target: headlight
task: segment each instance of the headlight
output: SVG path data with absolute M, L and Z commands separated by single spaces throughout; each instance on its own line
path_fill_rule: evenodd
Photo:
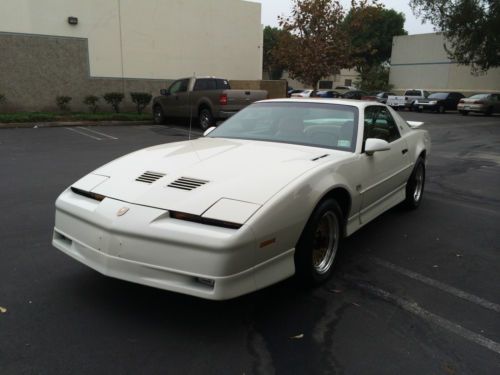
M 433 105 L 437 104 L 437 101 L 430 101 L 429 104 Z
M 417 100 L 413 103 L 418 104 L 419 104 L 419 101 Z

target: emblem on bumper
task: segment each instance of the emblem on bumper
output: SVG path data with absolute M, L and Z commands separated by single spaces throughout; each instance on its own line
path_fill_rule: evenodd
M 119 209 L 117 213 L 117 216 L 122 216 L 126 214 L 129 210 L 129 208 L 125 207 L 123 207 Z

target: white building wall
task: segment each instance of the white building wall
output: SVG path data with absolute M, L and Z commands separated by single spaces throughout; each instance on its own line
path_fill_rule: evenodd
M 413 88 L 422 88 L 433 91 L 459 91 L 467 95 L 474 92 L 500 91 L 500 69 L 491 69 L 485 74 L 477 75 L 471 74 L 470 67 L 456 64 L 448 58 L 444 47 L 445 39 L 441 33 L 424 34 L 394 37 L 391 60 L 390 83 L 394 85 L 395 91 Z
M 90 74 L 94 77 L 112 77 L 170 79 L 194 74 L 221 76 L 230 79 L 260 79 L 262 75 L 262 33 L 260 4 L 238 0 L 44 0 L 0 0 L 0 31 L 4 32 L 49 35 L 87 38 L 89 46 Z M 78 25 L 72 26 L 66 21 L 69 16 L 78 17 Z

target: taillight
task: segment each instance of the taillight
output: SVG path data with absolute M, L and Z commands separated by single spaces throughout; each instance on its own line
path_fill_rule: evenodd
M 228 103 L 228 98 L 227 94 L 221 94 L 219 98 L 219 101 L 220 105 L 227 105 Z

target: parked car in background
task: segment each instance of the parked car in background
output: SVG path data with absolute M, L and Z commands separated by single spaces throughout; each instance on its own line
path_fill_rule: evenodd
M 395 94 L 391 92 L 380 91 L 370 92 L 367 96 L 362 96 L 362 100 L 375 101 L 379 102 L 380 103 L 386 104 L 388 96 L 395 95 Z
M 287 92 L 287 96 L 290 97 L 291 97 L 292 94 L 295 94 L 300 93 L 304 91 L 303 89 L 297 89 L 289 88 Z
M 494 113 L 500 113 L 500 93 L 487 93 L 483 94 L 477 94 L 472 96 L 468 98 L 464 98 L 459 101 L 457 108 L 462 115 L 466 115 L 470 112 L 483 113 L 487 115 L 490 115 Z
M 427 91 L 422 89 L 411 89 L 405 91 L 404 95 L 401 96 L 393 95 L 388 96 L 386 104 L 392 107 L 397 110 L 398 109 L 404 109 L 406 108 L 412 110 L 412 107 L 415 100 L 424 99 L 426 98 L 431 94 Z
M 227 119 L 248 105 L 256 101 L 267 99 L 268 93 L 264 90 L 232 90 L 229 83 L 226 79 L 212 77 L 191 77 L 177 80 L 172 83 L 169 88 L 160 90 L 161 95 L 154 98 L 152 107 L 155 123 L 160 124 L 164 123 L 167 117 L 178 118 L 196 118 L 200 129 L 206 129 L 215 125 L 216 121 Z
M 353 86 L 337 86 L 336 85 L 335 90 L 341 90 L 350 91 L 357 90 L 357 88 Z
M 440 92 L 430 94 L 427 98 L 423 99 L 418 99 L 414 101 L 413 105 L 413 109 L 419 112 L 421 112 L 425 110 L 438 112 L 443 113 L 448 110 L 456 110 L 459 102 L 465 96 L 458 92 Z
M 342 94 L 342 98 L 347 99 L 352 99 L 361 100 L 362 98 L 363 97 L 367 95 L 367 93 L 363 91 L 359 90 L 350 90 L 352 91 L 348 91 Z
M 342 95 L 338 92 L 333 90 L 320 90 L 315 93 L 315 97 L 328 98 L 340 98 L 341 96 Z
M 315 90 L 309 89 L 305 89 L 307 90 L 301 90 L 301 91 L 296 93 L 292 93 L 291 96 L 293 98 L 307 98 L 312 96 Z

